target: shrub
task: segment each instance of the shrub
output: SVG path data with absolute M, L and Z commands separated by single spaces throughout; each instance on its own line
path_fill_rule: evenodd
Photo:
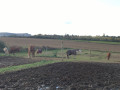
M 57 54 L 58 50 L 55 50 L 53 53 L 53 57 L 57 57 Z
M 6 46 L 4 42 L 0 41 L 0 52 L 3 52 L 3 48 Z

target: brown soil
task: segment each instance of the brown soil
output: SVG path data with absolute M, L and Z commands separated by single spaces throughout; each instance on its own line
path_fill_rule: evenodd
M 38 62 L 42 60 L 60 60 L 60 58 L 44 57 L 40 57 L 28 58 L 15 57 L 7 56 L 1 56 L 0 59 L 0 68 L 11 66 L 13 66 L 20 65 L 33 63 Z
M 40 39 L 26 38 L 15 38 L 5 37 L 1 37 L 0 40 L 4 41 L 8 46 L 16 46 L 14 45 L 18 46 L 27 47 L 31 44 L 37 46 L 47 46 L 57 48 L 61 48 L 61 42 L 62 42 L 61 40 L 49 39 Z M 66 48 L 70 48 L 89 49 L 94 50 L 109 51 L 116 52 L 120 52 L 120 45 L 104 44 L 96 43 L 84 42 L 80 42 L 68 40 L 64 40 L 63 43 L 63 47 Z
M 28 69 L 15 72 L 8 73 L 2 74 L 0 76 L 0 90 L 111 90 L 119 90 L 120 88 L 120 64 L 118 63 L 102 63 L 84 62 L 63 62 L 59 63 L 56 63 L 43 66 L 39 67 L 33 68 Z M 25 63 L 23 62 L 27 60 L 25 59 L 20 63 Z M 20 60 L 20 58 L 16 58 L 16 60 Z M 14 59 L 15 61 L 15 58 Z

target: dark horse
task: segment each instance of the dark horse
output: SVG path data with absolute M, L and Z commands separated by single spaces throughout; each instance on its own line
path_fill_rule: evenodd
M 15 46 L 13 46 L 9 48 L 9 54 L 12 54 L 10 53 L 15 54 L 16 52 L 20 52 L 21 48 L 22 47 Z
M 69 50 L 66 52 L 67 56 L 68 59 L 70 55 L 76 55 L 78 53 L 76 52 L 80 50 L 78 49 L 72 49 L 74 50 Z

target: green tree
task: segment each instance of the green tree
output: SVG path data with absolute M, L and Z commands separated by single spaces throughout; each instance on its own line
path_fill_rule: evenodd
M 3 52 L 3 48 L 6 46 L 4 42 L 0 41 L 0 52 Z

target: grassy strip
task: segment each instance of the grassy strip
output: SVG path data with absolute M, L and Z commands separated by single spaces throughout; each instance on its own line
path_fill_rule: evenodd
M 92 42 L 98 43 L 109 44 L 120 44 L 120 42 L 116 42 L 108 41 L 89 41 Z
M 108 44 L 113 44 L 117 45 L 118 44 L 119 46 L 120 42 L 116 42 L 108 41 L 94 41 L 82 40 L 76 40 L 74 41 L 83 42 L 90 42 L 95 43 Z
M 3 68 L 0 68 L 0 74 L 2 74 L 6 72 L 18 71 L 19 70 L 30 68 L 41 66 L 48 64 L 57 63 L 55 62 L 59 62 L 61 61 L 49 60 L 51 61 L 46 60 L 42 60 L 39 62 L 34 63 L 30 64 L 27 64 L 15 66 L 11 66 Z

